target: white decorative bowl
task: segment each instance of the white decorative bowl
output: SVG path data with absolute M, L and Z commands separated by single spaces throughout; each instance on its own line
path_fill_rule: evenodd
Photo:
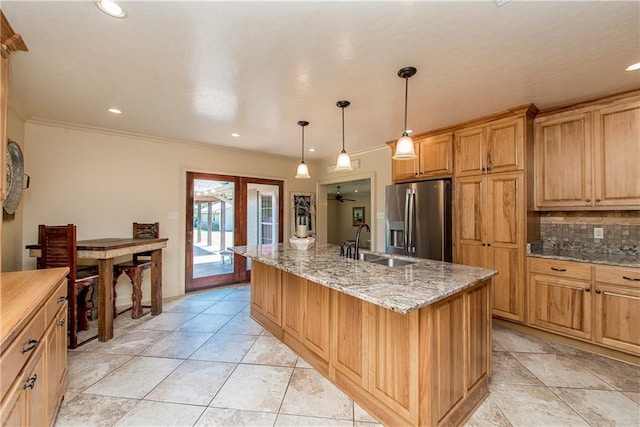
M 289 240 L 292 247 L 298 250 L 307 250 L 313 246 L 315 242 L 315 238 L 311 237 L 303 238 L 294 237 L 290 237 Z

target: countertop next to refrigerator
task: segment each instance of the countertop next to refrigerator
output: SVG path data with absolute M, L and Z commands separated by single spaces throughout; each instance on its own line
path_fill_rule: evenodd
M 360 260 L 355 260 L 339 256 L 339 245 L 319 245 L 306 251 L 293 249 L 287 243 L 278 245 L 240 246 L 232 248 L 235 253 L 277 268 L 363 300 L 397 312 L 405 314 L 455 294 L 497 274 L 497 271 L 419 258 L 380 254 L 378 255 L 412 261 L 416 263 L 406 266 L 387 267 Z

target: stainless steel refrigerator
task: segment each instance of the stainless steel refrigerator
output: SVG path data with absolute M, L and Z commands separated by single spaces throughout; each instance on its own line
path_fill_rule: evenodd
M 398 254 L 452 262 L 452 237 L 451 180 L 434 180 L 386 186 L 386 206 L 385 210 L 386 234 L 386 252 L 390 254 Z

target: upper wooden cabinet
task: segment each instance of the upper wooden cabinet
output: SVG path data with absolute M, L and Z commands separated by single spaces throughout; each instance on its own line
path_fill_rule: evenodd
M 410 161 L 404 160 L 392 160 L 392 178 L 394 183 L 445 177 L 450 177 L 453 173 L 453 135 L 451 131 L 446 133 L 416 137 L 414 140 L 414 146 L 418 158 Z M 389 144 L 394 152 L 395 150 L 395 141 Z
M 535 208 L 540 210 L 629 209 L 637 209 L 640 205 L 640 122 L 640 96 L 637 91 L 627 97 L 617 97 L 571 110 L 565 109 L 557 113 L 543 115 L 535 120 Z
M 480 126 L 465 128 L 455 132 L 455 175 L 459 177 L 510 171 L 524 170 L 525 126 L 525 117 L 521 115 L 492 121 Z
M 28 51 L 27 47 L 20 34 L 16 34 L 2 11 L 0 9 L 0 18 L 1 22 L 0 29 L 1 38 L 0 51 L 1 56 L 0 65 L 0 201 L 4 201 L 6 197 L 7 186 L 6 179 L 6 156 L 7 134 L 8 99 L 9 71 L 9 58 L 11 53 L 19 51 Z

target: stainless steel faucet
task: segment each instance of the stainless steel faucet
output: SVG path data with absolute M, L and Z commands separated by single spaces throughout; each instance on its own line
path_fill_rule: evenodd
M 355 239 L 354 259 L 359 259 L 359 248 L 360 234 L 363 227 L 366 228 L 367 232 L 370 232 L 370 227 L 367 223 L 362 223 L 358 228 Z

